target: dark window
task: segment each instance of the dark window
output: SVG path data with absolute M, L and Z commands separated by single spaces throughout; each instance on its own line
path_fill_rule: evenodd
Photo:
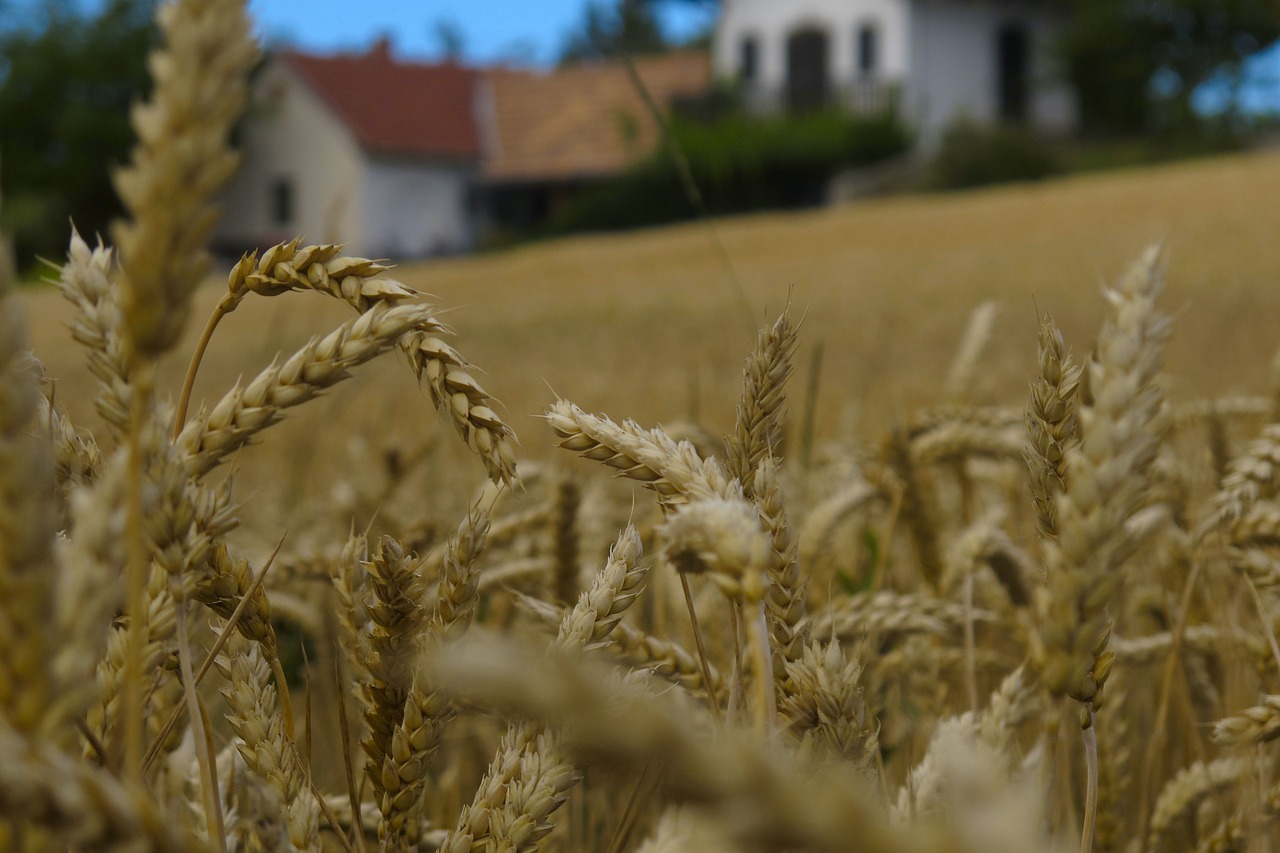
M 754 37 L 746 37 L 741 41 L 740 66 L 739 71 L 740 79 L 745 82 L 753 82 L 758 76 L 758 40 Z
M 1000 28 L 997 39 L 998 87 L 997 93 L 1000 119 L 1012 122 L 1022 122 L 1027 118 L 1029 89 L 1029 62 L 1030 44 L 1026 28 L 1018 24 L 1008 24 Z
M 292 182 L 288 179 L 279 179 L 271 186 L 271 197 L 273 221 L 277 225 L 290 225 L 294 218 L 294 202 Z
M 821 29 L 811 28 L 797 31 L 788 38 L 787 51 L 788 78 L 787 85 L 788 103 L 792 110 L 805 111 L 822 107 L 827 103 L 829 85 L 828 62 L 828 37 Z
M 858 27 L 856 40 L 857 50 L 857 65 L 858 73 L 863 76 L 870 76 L 876 73 L 878 62 L 878 30 L 873 24 L 863 24 Z

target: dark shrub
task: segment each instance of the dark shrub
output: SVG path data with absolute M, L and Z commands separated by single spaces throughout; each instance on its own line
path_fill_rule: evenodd
M 672 124 L 672 137 L 686 161 L 707 210 L 718 214 L 777 208 L 794 208 L 822 203 L 827 181 L 841 168 L 868 164 L 904 151 L 910 144 L 909 134 L 894 116 L 859 117 L 833 112 L 819 112 L 799 116 L 764 118 L 735 114 L 704 123 L 678 118 Z M 616 229 L 674 221 L 692 217 L 696 212 L 683 185 L 678 168 L 666 147 L 662 147 L 619 177 L 582 192 L 551 223 L 552 232 Z
M 933 184 L 938 188 L 951 189 L 1014 181 L 1040 179 L 1062 171 L 1057 156 L 1047 142 L 1027 128 L 1012 125 L 984 126 L 967 119 L 960 119 L 952 124 L 945 132 L 939 148 L 932 161 L 931 175 Z

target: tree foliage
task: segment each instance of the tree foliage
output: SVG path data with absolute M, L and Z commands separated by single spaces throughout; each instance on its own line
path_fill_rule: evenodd
M 109 0 L 96 14 L 85 13 L 77 3 L 51 1 L 23 5 L 23 13 L 0 0 L 0 155 L 0 183 L 4 198 L 0 226 L 13 237 L 20 267 L 30 265 L 37 255 L 56 259 L 65 251 L 70 217 L 84 234 L 100 232 L 121 209 L 104 164 L 122 164 L 133 139 L 128 117 L 130 105 L 142 97 L 148 85 L 146 54 L 157 38 L 154 22 L 155 0 Z
M 1070 20 L 1060 46 L 1068 75 L 1079 94 L 1084 129 L 1098 133 L 1132 133 L 1152 131 L 1181 131 L 1194 129 L 1199 120 L 1191 105 L 1195 89 L 1216 75 L 1239 76 L 1245 60 L 1280 36 L 1280 4 L 1272 0 L 1057 0 Z
M 617 0 L 613 3 L 602 0 L 591 0 L 584 8 L 583 19 L 567 36 L 561 55 L 561 61 L 566 63 L 584 60 L 663 52 L 670 47 L 661 26 L 652 0 Z

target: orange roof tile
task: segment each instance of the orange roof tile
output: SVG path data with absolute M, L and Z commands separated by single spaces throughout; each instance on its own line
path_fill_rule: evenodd
M 475 159 L 481 153 L 473 106 L 477 72 L 453 63 L 435 64 L 401 63 L 391 57 L 386 42 L 381 42 L 368 54 L 319 56 L 284 51 L 282 56 L 327 103 L 356 136 L 363 148 L 375 153 Z
M 487 180 L 496 183 L 597 177 L 618 172 L 649 152 L 658 140 L 657 127 L 620 62 L 578 64 L 544 73 L 504 70 L 484 72 L 487 102 L 480 110 L 484 150 L 483 171 Z M 709 56 L 703 52 L 685 52 L 635 59 L 637 71 L 657 103 L 668 107 L 674 97 L 697 95 L 707 90 L 711 77 Z

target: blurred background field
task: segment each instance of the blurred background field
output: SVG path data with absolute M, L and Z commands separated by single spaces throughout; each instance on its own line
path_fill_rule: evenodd
M 1168 306 L 1177 319 L 1167 361 L 1174 400 L 1268 393 L 1280 306 L 1280 152 L 1264 151 L 1167 166 L 1119 171 L 947 195 L 906 196 L 808 212 L 719 219 L 713 225 L 759 322 L 774 316 L 788 303 L 803 320 L 791 420 L 793 438 L 801 418 L 816 347 L 822 347 L 815 411 L 817 443 L 854 438 L 869 441 L 942 393 L 945 375 L 972 309 L 986 299 L 998 302 L 999 314 L 979 371 L 973 402 L 1022 406 L 1034 366 L 1036 309 L 1052 311 L 1077 354 L 1087 355 L 1101 312 L 1099 285 L 1120 275 L 1149 243 L 1162 243 L 1168 262 Z M 646 425 L 691 420 L 717 435 L 731 427 L 743 359 L 752 342 L 706 225 L 688 224 L 622 235 L 575 237 L 465 258 L 404 265 L 393 275 L 434 297 L 458 332 L 455 346 L 484 371 L 480 382 L 502 402 L 528 459 L 553 459 L 553 435 L 537 417 L 556 396 Z M 458 449 L 405 367 L 389 358 L 362 369 L 362 381 L 338 386 L 327 398 L 291 416 L 237 462 L 247 519 L 281 501 L 330 500 L 335 488 L 369 470 L 388 446 L 410 455 L 430 445 L 432 478 L 481 482 L 483 472 Z M 194 399 L 212 401 L 232 384 L 348 318 L 342 306 L 314 294 L 296 293 L 251 299 L 224 321 L 205 361 Z M 57 383 L 57 396 L 78 423 L 92 424 L 92 385 L 66 329 L 69 309 L 53 288 L 32 288 L 23 294 L 30 303 L 35 347 Z M 198 316 L 207 313 L 224 285 L 213 279 L 200 290 Z M 160 389 L 176 395 L 182 366 L 170 362 Z

